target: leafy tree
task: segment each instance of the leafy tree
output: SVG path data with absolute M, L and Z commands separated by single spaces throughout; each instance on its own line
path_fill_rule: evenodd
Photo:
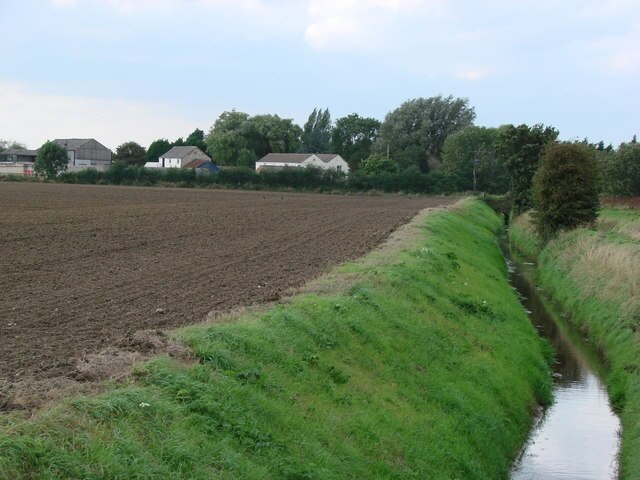
M 383 155 L 379 154 L 373 154 L 361 163 L 359 171 L 366 174 L 394 173 L 398 171 L 398 167 L 397 163 Z
M 162 138 L 154 141 L 150 144 L 147 150 L 146 157 L 147 162 L 158 162 L 159 157 L 166 153 L 171 149 L 172 145 L 167 139 Z
M 388 150 L 393 158 L 404 168 L 414 165 L 424 172 L 429 170 L 429 161 L 434 158 L 440 160 L 445 140 L 451 134 L 467 126 L 472 125 L 475 118 L 474 108 L 469 106 L 469 101 L 465 98 L 444 97 L 440 95 L 435 97 L 414 99 L 406 101 L 397 109 L 387 114 L 380 128 L 380 134 L 377 144 L 378 151 L 382 152 Z
M 541 155 L 546 144 L 556 140 L 558 132 L 555 128 L 538 124 L 531 127 L 523 124 L 517 127 L 511 125 L 501 126 L 498 142 L 498 153 L 500 161 L 504 163 L 509 173 L 510 191 L 513 201 L 513 210 L 516 215 L 533 207 L 532 180 L 538 167 Z
M 546 147 L 538 170 L 533 179 L 533 188 L 535 201 L 534 222 L 539 236 L 545 241 L 551 238 L 561 230 L 570 229 L 593 222 L 597 217 L 599 206 L 598 177 L 598 169 L 593 151 L 586 146 L 578 143 L 566 143 L 562 144 L 550 143 Z
M 330 153 L 331 145 L 332 124 L 329 109 L 325 110 L 314 108 L 303 128 L 301 136 L 302 145 L 301 151 L 307 153 Z
M 448 136 L 444 143 L 442 172 L 454 179 L 459 191 L 473 190 L 473 174 L 475 161 L 476 179 L 476 189 L 484 192 L 500 194 L 506 193 L 509 188 L 509 178 L 505 165 L 501 162 L 496 153 L 498 139 L 500 130 L 496 128 L 469 126 Z
M 144 147 L 133 141 L 129 141 L 122 144 L 117 147 L 115 152 L 114 161 L 120 161 L 125 164 L 141 166 L 145 164 L 147 157 L 147 153 Z
M 201 150 L 206 153 L 207 151 L 207 146 L 204 140 L 204 131 L 200 129 L 196 128 L 185 140 L 185 144 L 191 146 L 196 146 Z
M 8 149 L 25 149 L 26 145 L 20 142 L 18 142 L 14 140 L 6 140 L 0 139 L 0 152 L 5 150 Z
M 252 117 L 245 113 L 234 111 L 225 112 L 216 120 L 205 140 L 209 154 L 221 165 L 253 166 L 254 162 L 268 153 L 297 151 L 299 147 L 301 130 L 299 126 L 293 123 L 291 119 L 283 119 L 276 115 L 257 115 Z
M 640 195 L 640 143 L 629 142 L 621 144 L 616 152 L 605 157 L 601 163 L 603 166 L 603 190 L 607 193 L 615 195 L 634 196 Z
M 355 113 L 341 118 L 336 121 L 332 132 L 331 145 L 333 152 L 341 155 L 348 163 L 351 171 L 357 170 L 361 162 L 372 154 L 373 145 L 379 134 L 380 122 L 373 118 L 363 118 Z
M 37 174 L 52 178 L 56 176 L 67 169 L 69 158 L 66 150 L 61 146 L 56 143 L 48 141 L 39 148 L 34 165 L 34 170 Z

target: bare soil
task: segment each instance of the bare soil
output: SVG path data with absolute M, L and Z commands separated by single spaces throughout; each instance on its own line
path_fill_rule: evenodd
M 78 378 L 91 355 L 120 344 L 140 345 L 134 335 L 141 330 L 160 330 L 203 321 L 210 311 L 224 311 L 244 305 L 278 300 L 287 290 L 299 286 L 337 264 L 360 256 L 382 242 L 396 227 L 409 221 L 420 209 L 455 203 L 455 198 L 390 196 L 349 196 L 158 188 L 114 187 L 0 182 L 0 396 L 12 385 L 63 377 Z

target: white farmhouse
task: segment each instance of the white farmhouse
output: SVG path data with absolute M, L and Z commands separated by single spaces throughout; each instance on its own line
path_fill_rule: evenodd
M 290 167 L 295 168 L 302 168 L 311 166 L 322 169 L 334 169 L 345 173 L 349 173 L 349 167 L 346 161 L 340 155 L 334 154 L 317 154 L 307 153 L 303 154 L 287 153 L 270 153 L 256 162 L 256 171 L 271 170 L 277 170 Z
M 144 167 L 161 168 L 184 168 L 193 162 L 199 160 L 204 160 L 211 163 L 211 158 L 195 146 L 177 146 L 172 148 L 166 153 L 159 157 L 158 162 L 147 162 Z

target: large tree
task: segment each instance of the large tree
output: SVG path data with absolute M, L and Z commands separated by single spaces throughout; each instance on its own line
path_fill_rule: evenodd
M 331 133 L 332 125 L 330 113 L 328 109 L 320 109 L 314 108 L 307 121 L 303 126 L 301 138 L 302 143 L 301 147 L 301 151 L 307 153 L 329 153 L 331 149 Z
M 204 140 L 204 131 L 200 129 L 196 128 L 186 139 L 184 143 L 189 146 L 195 146 L 204 152 L 207 152 L 207 146 Z
M 598 170 L 594 151 L 586 145 L 578 143 L 566 144 L 548 143 L 545 148 L 539 167 L 533 178 L 534 204 L 535 208 L 533 216 L 537 232 L 543 241 L 548 240 L 561 230 L 567 230 L 591 223 L 596 219 L 599 207 L 598 182 Z
M 369 157 L 372 153 L 373 145 L 379 134 L 380 123 L 377 119 L 361 117 L 355 113 L 341 118 L 336 121 L 332 132 L 331 145 L 333 152 L 341 155 L 349 164 L 350 170 L 354 171 L 357 170 L 363 160 Z
M 443 163 L 442 168 L 443 172 L 454 180 L 458 189 L 462 191 L 474 189 L 474 170 L 475 168 L 476 189 L 485 192 L 502 194 L 507 192 L 509 188 L 509 179 L 506 167 L 499 159 L 496 152 L 500 129 L 474 126 L 469 126 L 448 136 L 443 146 Z
M 501 160 L 506 166 L 509 173 L 510 183 L 510 191 L 513 203 L 513 210 L 516 215 L 533 207 L 532 180 L 539 164 L 541 155 L 546 144 L 556 140 L 559 132 L 555 128 L 538 124 L 531 127 L 523 124 L 518 126 L 508 125 L 501 127 L 498 142 L 498 153 Z
M 299 150 L 301 129 L 289 119 L 283 119 L 276 115 L 258 115 L 251 117 L 249 114 L 232 110 L 223 113 L 214 123 L 205 139 L 209 153 L 217 163 L 224 165 L 252 166 L 255 161 L 269 153 L 293 152 Z
M 396 159 L 403 168 L 418 166 L 420 170 L 425 172 L 429 170 L 429 161 L 433 159 L 440 160 L 445 140 L 451 134 L 467 126 L 472 125 L 475 118 L 474 108 L 469 106 L 469 101 L 465 98 L 444 97 L 440 95 L 435 97 L 414 99 L 406 101 L 399 107 L 386 115 L 385 119 L 380 128 L 380 135 L 377 143 L 378 151 L 389 151 L 392 158 Z
M 114 157 L 114 161 L 121 161 L 130 165 L 137 165 L 141 166 L 145 164 L 147 157 L 145 148 L 133 141 L 129 141 L 123 143 L 117 147 Z
M 38 149 L 37 156 L 34 165 L 34 171 L 38 174 L 51 178 L 56 176 L 60 173 L 67 169 L 69 158 L 66 150 L 61 146 L 56 143 L 48 141 Z
M 598 158 L 603 166 L 603 190 L 607 193 L 615 195 L 635 196 L 640 195 L 640 144 L 632 142 L 630 143 L 622 143 L 616 151 L 607 154 L 606 156 L 601 152 Z
M 147 150 L 146 157 L 147 162 L 158 162 L 160 156 L 161 156 L 167 152 L 171 149 L 172 145 L 167 139 L 163 138 L 154 141 L 150 144 Z

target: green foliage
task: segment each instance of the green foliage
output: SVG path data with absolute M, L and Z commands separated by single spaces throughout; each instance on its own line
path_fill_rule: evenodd
M 114 161 L 120 161 L 126 164 L 135 165 L 144 165 L 147 157 L 147 153 L 144 147 L 133 141 L 129 141 L 122 144 L 117 147 L 115 152 Z
M 636 143 L 622 143 L 616 151 L 599 157 L 603 172 L 603 180 L 602 184 L 604 192 L 612 195 L 631 196 L 636 196 L 640 195 L 640 144 Z
M 503 162 L 497 155 L 497 146 L 500 130 L 496 128 L 469 126 L 448 136 L 444 144 L 442 158 L 443 158 L 442 171 L 453 178 L 459 191 L 469 191 L 473 189 L 473 183 L 474 161 L 476 169 L 476 190 L 496 194 L 505 194 L 509 189 L 509 181 L 507 169 Z
M 472 125 L 475 118 L 474 108 L 469 106 L 469 101 L 465 98 L 444 97 L 440 95 L 435 97 L 414 99 L 405 102 L 397 109 L 387 114 L 380 128 L 380 134 L 377 144 L 378 152 L 384 152 L 388 149 L 392 158 L 396 159 L 402 168 L 413 166 L 424 172 L 429 171 L 428 162 L 433 159 L 441 160 L 444 143 L 449 135 L 465 127 Z
M 513 458 L 526 438 L 534 403 L 549 401 L 550 381 L 542 345 L 506 280 L 505 264 L 495 240 L 501 221 L 479 202 L 467 202 L 457 210 L 433 213 L 415 224 L 419 236 L 385 259 L 372 254 L 366 261 L 346 265 L 337 271 L 339 288 L 332 294 L 300 296 L 261 313 L 248 315 L 234 323 L 197 325 L 181 330 L 175 335 L 193 351 L 194 363 L 187 364 L 160 357 L 143 366 L 131 382 L 99 395 L 74 399 L 55 409 L 21 420 L 14 416 L 0 424 L 0 478 L 25 479 L 63 478 L 264 479 L 398 479 L 402 478 L 471 479 L 506 478 Z
M 341 118 L 336 121 L 332 132 L 331 141 L 331 145 L 333 152 L 342 156 L 348 162 L 351 172 L 356 171 L 359 167 L 360 163 L 371 155 L 374 142 L 378 137 L 380 125 L 379 121 L 373 118 L 363 118 L 355 113 Z
M 34 171 L 39 175 L 43 175 L 48 178 L 54 178 L 60 173 L 66 170 L 68 165 L 69 160 L 67 152 L 64 148 L 56 143 L 48 141 L 42 145 L 38 151 L 34 166 Z
M 242 166 L 249 167 L 254 165 L 255 161 L 269 153 L 276 153 L 297 151 L 299 147 L 301 130 L 299 126 L 293 123 L 291 119 L 283 119 L 276 115 L 257 115 L 252 117 L 245 113 L 233 110 L 222 113 L 215 122 L 205 140 L 208 152 L 218 165 Z
M 533 204 L 532 182 L 534 174 L 537 170 L 541 155 L 546 144 L 555 140 L 558 135 L 558 131 L 552 127 L 537 124 L 532 127 L 523 124 L 516 127 L 512 125 L 501 126 L 498 142 L 498 152 L 500 160 L 506 167 L 509 173 L 510 187 L 510 192 L 513 202 L 514 215 L 520 214 L 532 208 Z
M 185 145 L 198 147 L 202 152 L 207 153 L 207 146 L 204 139 L 205 138 L 204 131 L 196 128 L 187 138 L 185 141 Z
M 386 172 L 368 174 L 361 171 L 346 176 L 341 172 L 334 170 L 324 170 L 312 168 L 290 168 L 277 171 L 256 172 L 252 167 L 226 167 L 215 173 L 196 173 L 191 169 L 167 169 L 149 168 L 127 165 L 122 162 L 115 162 L 105 173 L 90 169 L 77 172 L 61 174 L 56 180 L 65 183 L 131 185 L 149 186 L 156 185 L 170 185 L 182 187 L 219 187 L 273 190 L 289 190 L 323 192 L 366 192 L 373 191 L 390 193 L 397 192 L 431 194 L 448 194 L 456 190 L 450 178 L 437 171 L 425 174 L 415 169 L 404 170 L 392 173 Z
M 20 142 L 13 140 L 8 140 L 0 139 L 0 152 L 1 152 L 7 149 L 25 149 L 26 145 Z
M 398 171 L 398 166 L 396 162 L 386 156 L 379 154 L 373 154 L 365 159 L 360 166 L 360 172 L 367 174 L 394 173 Z
M 159 158 L 160 157 L 171 149 L 172 145 L 168 140 L 163 138 L 153 141 L 149 146 L 147 150 L 146 157 L 147 162 L 158 162 Z
M 300 151 L 307 153 L 330 153 L 332 133 L 332 124 L 329 109 L 325 110 L 314 108 L 303 128 L 301 134 L 301 146 Z
M 562 230 L 567 230 L 591 223 L 596 220 L 599 207 L 598 176 L 598 168 L 592 151 L 585 145 L 575 143 L 571 144 L 547 144 L 540 166 L 533 179 L 533 185 L 535 201 L 534 222 L 538 233 L 543 241 L 552 237 Z

